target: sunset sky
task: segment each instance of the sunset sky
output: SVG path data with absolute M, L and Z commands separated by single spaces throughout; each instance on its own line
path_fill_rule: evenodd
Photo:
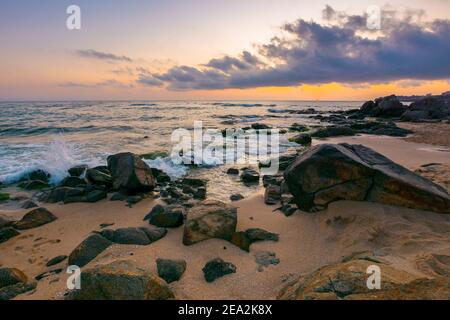
M 348 0 L 344 1 L 260 0 L 141 0 L 119 1 L 1 0 L 0 5 L 0 100 L 81 100 L 92 99 L 115 100 L 213 99 L 266 100 L 363 100 L 393 93 L 401 95 L 433 93 L 437 94 L 450 90 L 450 0 L 405 0 L 383 1 Z M 66 25 L 66 8 L 74 3 L 81 8 L 81 30 L 67 30 Z M 368 30 L 365 12 L 370 5 L 378 5 L 382 10 L 380 30 Z

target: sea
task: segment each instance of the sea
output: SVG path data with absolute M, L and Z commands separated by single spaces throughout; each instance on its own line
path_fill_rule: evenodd
M 109 155 L 121 152 L 130 152 L 141 154 L 157 151 L 170 151 L 173 146 L 171 137 L 174 130 L 181 129 L 193 130 L 195 121 L 202 121 L 203 128 L 210 129 L 243 128 L 255 123 L 262 123 L 274 128 L 285 129 L 294 123 L 315 126 L 327 125 L 306 114 L 296 114 L 292 112 L 312 108 L 324 112 L 360 108 L 362 101 L 65 101 L 63 102 L 0 102 L 0 182 L 7 183 L 16 182 L 25 174 L 36 169 L 43 169 L 51 174 L 51 181 L 54 185 L 68 175 L 67 170 L 75 165 L 86 164 L 90 166 L 105 165 Z M 166 172 L 173 178 L 179 178 L 187 175 L 209 179 L 208 191 L 210 197 L 221 199 L 228 198 L 229 194 L 236 193 L 248 194 L 256 190 L 249 188 L 243 188 L 238 178 L 231 178 L 225 173 L 227 165 L 189 166 L 174 163 L 170 157 L 161 157 L 145 161 L 150 165 Z M 289 135 L 281 135 L 280 140 L 280 151 L 284 153 L 296 148 L 296 144 L 288 141 Z

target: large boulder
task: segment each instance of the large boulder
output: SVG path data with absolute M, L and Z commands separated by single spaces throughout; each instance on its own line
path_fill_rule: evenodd
M 0 288 L 2 288 L 7 286 L 14 285 L 18 283 L 23 282 L 23 283 L 27 282 L 27 276 L 21 271 L 15 268 L 0 268 Z
M 148 270 L 140 267 L 131 261 L 123 260 L 113 262 L 107 265 L 100 266 L 84 271 L 81 275 L 81 281 L 82 285 L 80 290 L 75 290 L 70 293 L 67 299 L 80 300 L 163 300 L 175 298 L 172 292 L 164 281 L 153 274 Z
M 69 256 L 68 261 L 69 265 L 75 265 L 79 267 L 83 267 L 84 266 L 94 259 L 107 248 L 113 243 L 104 237 L 98 234 L 92 234 L 77 246 L 72 252 Z
M 24 215 L 24 217 L 20 221 L 16 222 L 15 227 L 16 229 L 23 230 L 35 228 L 49 223 L 57 219 L 51 212 L 44 208 L 38 208 L 31 211 Z
M 237 209 L 234 207 L 219 201 L 211 200 L 206 200 L 192 207 L 188 212 L 184 230 L 183 241 L 184 245 L 191 245 L 204 240 L 212 238 L 218 238 L 230 241 L 236 229 L 237 221 Z
M 329 203 L 340 200 L 350 200 L 375 202 L 443 213 L 450 213 L 450 196 L 444 188 L 424 178 L 417 175 L 369 148 L 359 145 L 341 144 L 337 145 L 329 144 L 323 144 L 313 148 L 300 156 L 284 173 L 285 179 L 289 190 L 294 196 L 294 200 L 301 210 L 309 212 L 325 209 Z
M 137 155 L 130 153 L 122 153 L 114 155 L 108 157 L 108 167 L 113 179 L 113 187 L 118 190 L 123 190 L 129 193 L 135 193 L 151 191 L 155 188 L 156 182 L 152 174 L 150 167 Z
M 447 101 L 441 100 L 431 97 L 428 97 L 412 103 L 404 114 L 402 115 L 401 120 L 411 122 L 420 122 L 430 120 L 440 120 L 447 119 L 450 115 L 450 105 Z

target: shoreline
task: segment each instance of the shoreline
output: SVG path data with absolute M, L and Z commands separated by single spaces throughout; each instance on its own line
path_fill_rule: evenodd
M 369 252 L 388 265 L 408 274 L 409 278 L 429 278 L 434 276 L 419 262 L 433 254 L 440 255 L 450 252 L 450 217 L 446 215 L 368 202 L 341 201 L 333 203 L 325 211 L 313 214 L 297 213 L 288 218 L 274 209 L 278 207 L 264 204 L 263 189 L 246 199 L 231 204 L 237 208 L 238 218 L 237 231 L 252 228 L 261 228 L 280 235 L 279 242 L 264 241 L 253 244 L 249 253 L 224 240 L 212 239 L 189 246 L 182 245 L 183 227 L 171 229 L 164 238 L 148 246 L 123 245 L 113 244 L 84 268 L 90 268 L 120 259 L 132 260 L 156 273 L 156 258 L 183 259 L 188 263 L 186 271 L 180 281 L 169 284 L 177 299 L 211 299 L 215 300 L 252 299 L 276 299 L 282 289 L 301 275 L 307 274 L 327 265 L 332 265 L 357 252 Z M 44 204 L 58 219 L 54 222 L 31 230 L 23 231 L 21 235 L 0 244 L 0 267 L 16 267 L 32 278 L 50 269 L 44 265 L 48 260 L 59 255 L 67 255 L 93 231 L 100 230 L 100 223 L 114 223 L 112 228 L 148 226 L 142 219 L 159 200 L 147 198 L 129 208 L 122 202 L 112 202 L 106 199 L 93 204 L 80 203 L 63 205 L 57 204 Z M 426 144 L 411 142 L 400 138 L 373 136 L 357 136 L 325 139 L 316 143 L 342 143 L 363 144 L 387 156 L 396 162 L 412 170 L 418 169 L 422 165 L 434 162 L 450 164 L 448 153 Z M 63 271 L 38 281 L 37 290 L 17 296 L 16 299 L 64 299 L 65 283 L 69 275 Z M 234 274 L 217 280 L 212 284 L 206 283 L 202 276 L 202 268 L 207 261 L 217 256 L 236 265 L 238 271 Z M 259 273 L 255 255 L 259 252 L 273 252 L 280 263 L 266 266 Z M 2 210 L 0 214 L 19 218 L 29 210 Z M 450 264 L 443 269 L 450 271 Z

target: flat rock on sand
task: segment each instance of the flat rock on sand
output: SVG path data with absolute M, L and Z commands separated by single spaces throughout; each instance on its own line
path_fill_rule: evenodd
M 164 281 L 147 270 L 138 266 L 133 261 L 121 260 L 106 265 L 95 267 L 91 269 L 82 271 L 81 277 L 82 289 L 73 291 L 67 299 L 80 300 L 163 300 L 175 298 L 172 292 Z
M 30 229 L 38 227 L 44 225 L 53 221 L 57 219 L 51 212 L 44 208 L 38 208 L 29 212 L 19 221 L 15 224 L 15 228 L 22 230 Z

